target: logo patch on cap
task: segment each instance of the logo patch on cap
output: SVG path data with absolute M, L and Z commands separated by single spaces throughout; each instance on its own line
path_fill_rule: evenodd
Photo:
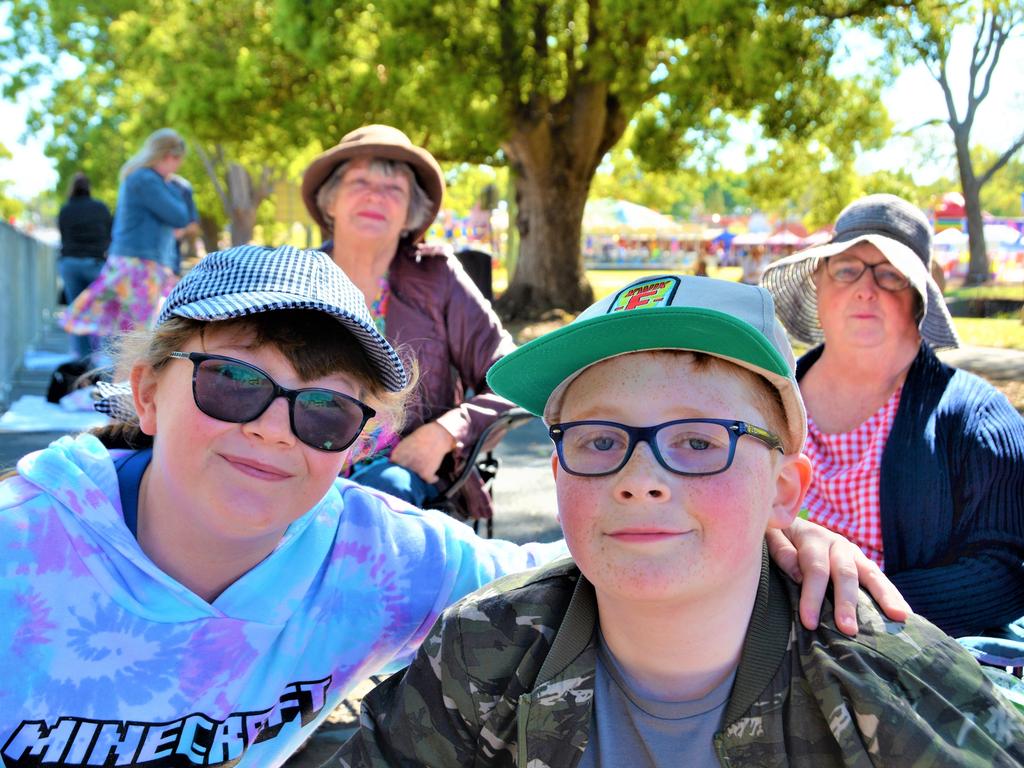
M 665 276 L 641 283 L 632 285 L 619 292 L 612 301 L 607 312 L 609 314 L 622 311 L 670 306 L 680 282 L 680 278 L 673 276 Z

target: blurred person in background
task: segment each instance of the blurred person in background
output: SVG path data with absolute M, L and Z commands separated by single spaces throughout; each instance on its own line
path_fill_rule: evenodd
M 331 238 L 323 247 L 363 293 L 377 328 L 395 346 L 410 350 L 418 365 L 419 380 L 402 433 L 376 432 L 365 449 L 352 457 L 347 471 L 352 479 L 421 506 L 453 481 L 481 432 L 512 404 L 492 393 L 484 378 L 489 366 L 515 346 L 488 302 L 448 248 L 422 246 L 420 242 L 439 211 L 445 187 L 443 172 L 434 157 L 394 127 L 370 124 L 346 134 L 337 145 L 315 158 L 303 174 L 302 195 L 311 216 Z M 473 519 L 491 517 L 491 501 L 476 474 L 462 487 L 460 505 Z
M 125 163 L 120 172 L 121 181 L 108 256 L 99 275 L 69 306 L 63 317 L 63 328 L 71 334 L 108 337 L 151 324 L 163 299 L 176 282 L 174 272 L 166 265 L 174 248 L 174 230 L 190 223 L 188 205 L 180 192 L 167 181 L 179 168 L 187 149 L 184 140 L 173 129 L 163 128 L 150 135 L 139 152 Z
M 98 277 L 102 269 L 111 237 L 112 217 L 109 209 L 103 202 L 92 197 L 89 177 L 85 173 L 79 172 L 72 177 L 67 201 L 60 210 L 58 217 L 58 226 L 61 237 L 61 249 L 58 268 L 63 283 L 66 302 L 70 304 Z M 72 352 L 80 359 L 90 356 L 97 349 L 97 340 L 94 335 L 71 335 Z
M 186 204 L 189 214 L 189 223 L 184 227 L 174 229 L 174 241 L 167 265 L 172 271 L 176 277 L 180 277 L 182 270 L 182 259 L 184 254 L 190 252 L 190 245 L 199 233 L 199 215 L 194 201 L 192 184 L 186 178 L 174 173 L 168 180 L 169 184 L 181 195 Z

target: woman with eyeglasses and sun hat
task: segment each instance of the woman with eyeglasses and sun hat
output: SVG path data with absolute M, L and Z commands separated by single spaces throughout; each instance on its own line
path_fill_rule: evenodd
M 330 239 L 323 247 L 362 292 L 379 332 L 394 345 L 407 348 L 418 362 L 419 378 L 409 404 L 407 420 L 400 432 L 378 428 L 351 457 L 344 474 L 361 483 L 377 488 L 419 506 L 444 491 L 461 471 L 479 435 L 512 405 L 492 392 L 484 379 L 490 365 L 516 347 L 489 304 L 448 249 L 420 243 L 440 209 L 445 186 L 443 171 L 429 151 L 413 144 L 403 132 L 388 125 L 367 125 L 352 131 L 310 163 L 303 176 L 302 195 L 309 213 Z M 491 517 L 492 503 L 478 474 L 472 473 L 456 497 L 461 511 L 472 519 Z
M 773 295 L 779 317 L 793 338 L 817 346 L 801 357 L 796 370 L 808 414 L 808 435 L 804 449 L 815 467 L 805 504 L 809 518 L 851 539 L 884 569 L 915 610 L 954 636 L 973 635 L 1018 619 L 1024 612 L 1024 421 L 1001 393 L 981 378 L 941 363 L 934 351 L 959 345 L 942 293 L 930 275 L 932 228 L 924 213 L 900 197 L 878 194 L 855 201 L 839 214 L 831 242 L 796 253 L 768 266 L 762 283 Z
M 421 511 L 393 497 L 337 476 L 349 452 L 374 424 L 398 425 L 411 380 L 393 348 L 376 329 L 357 286 L 322 252 L 244 246 L 208 255 L 172 290 L 152 331 L 140 331 L 121 344 L 119 370 L 131 385 L 105 385 L 99 405 L 115 422 L 93 433 L 66 437 L 18 461 L 17 472 L 0 482 L 0 755 L 4 765 L 279 766 L 298 749 L 354 685 L 376 672 L 405 664 L 444 607 L 499 575 L 543 563 L 565 552 L 563 543 L 520 545 L 477 537 L 468 526 L 436 511 Z M 902 601 L 873 564 L 843 538 L 806 522 L 794 531 L 799 554 L 775 547 L 775 557 L 789 572 L 802 567 L 808 611 L 820 607 L 828 562 L 836 568 L 835 594 L 857 596 L 857 573 L 895 619 L 905 614 Z

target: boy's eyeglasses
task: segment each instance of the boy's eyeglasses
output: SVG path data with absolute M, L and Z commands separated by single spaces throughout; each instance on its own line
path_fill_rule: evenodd
M 910 280 L 887 260 L 876 264 L 870 265 L 853 256 L 840 255 L 826 259 L 826 269 L 831 278 L 840 283 L 855 283 L 866 270 L 871 270 L 872 276 L 876 284 L 880 289 L 891 292 L 898 292 L 910 286 Z
M 351 445 L 362 430 L 367 420 L 375 415 L 375 410 L 346 394 L 323 388 L 289 389 L 281 386 L 266 373 L 253 365 L 230 357 L 200 353 L 175 351 L 170 354 L 171 358 L 190 360 L 193 364 L 192 390 L 195 403 L 199 410 L 212 418 L 231 423 L 244 423 L 256 420 L 279 396 L 288 399 L 291 429 L 297 438 L 306 445 L 322 451 L 339 452 Z
M 673 473 L 688 476 L 704 476 L 723 472 L 731 466 L 739 436 L 748 435 L 784 453 L 781 438 L 764 429 L 741 421 L 713 419 L 682 419 L 647 427 L 634 427 L 611 421 L 590 420 L 569 422 L 552 425 L 548 434 L 555 444 L 561 467 L 570 474 L 582 476 L 601 476 L 613 474 L 621 470 L 629 460 L 638 442 L 646 442 L 660 465 Z

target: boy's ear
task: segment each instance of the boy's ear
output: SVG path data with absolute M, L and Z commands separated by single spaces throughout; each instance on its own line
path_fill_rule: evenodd
M 150 365 L 139 363 L 132 367 L 130 374 L 130 380 L 135 408 L 138 415 L 140 428 L 143 433 L 152 436 L 156 434 L 156 395 L 158 379 L 156 373 Z
M 768 528 L 783 528 L 792 523 L 798 513 L 811 481 L 812 467 L 810 460 L 803 453 L 782 456 L 776 479 L 776 492 L 773 501 L 772 513 Z
M 561 469 L 558 460 L 557 450 L 553 448 L 551 456 L 551 464 L 552 474 L 556 484 L 556 486 Z M 556 518 L 561 526 L 561 517 L 556 504 Z

